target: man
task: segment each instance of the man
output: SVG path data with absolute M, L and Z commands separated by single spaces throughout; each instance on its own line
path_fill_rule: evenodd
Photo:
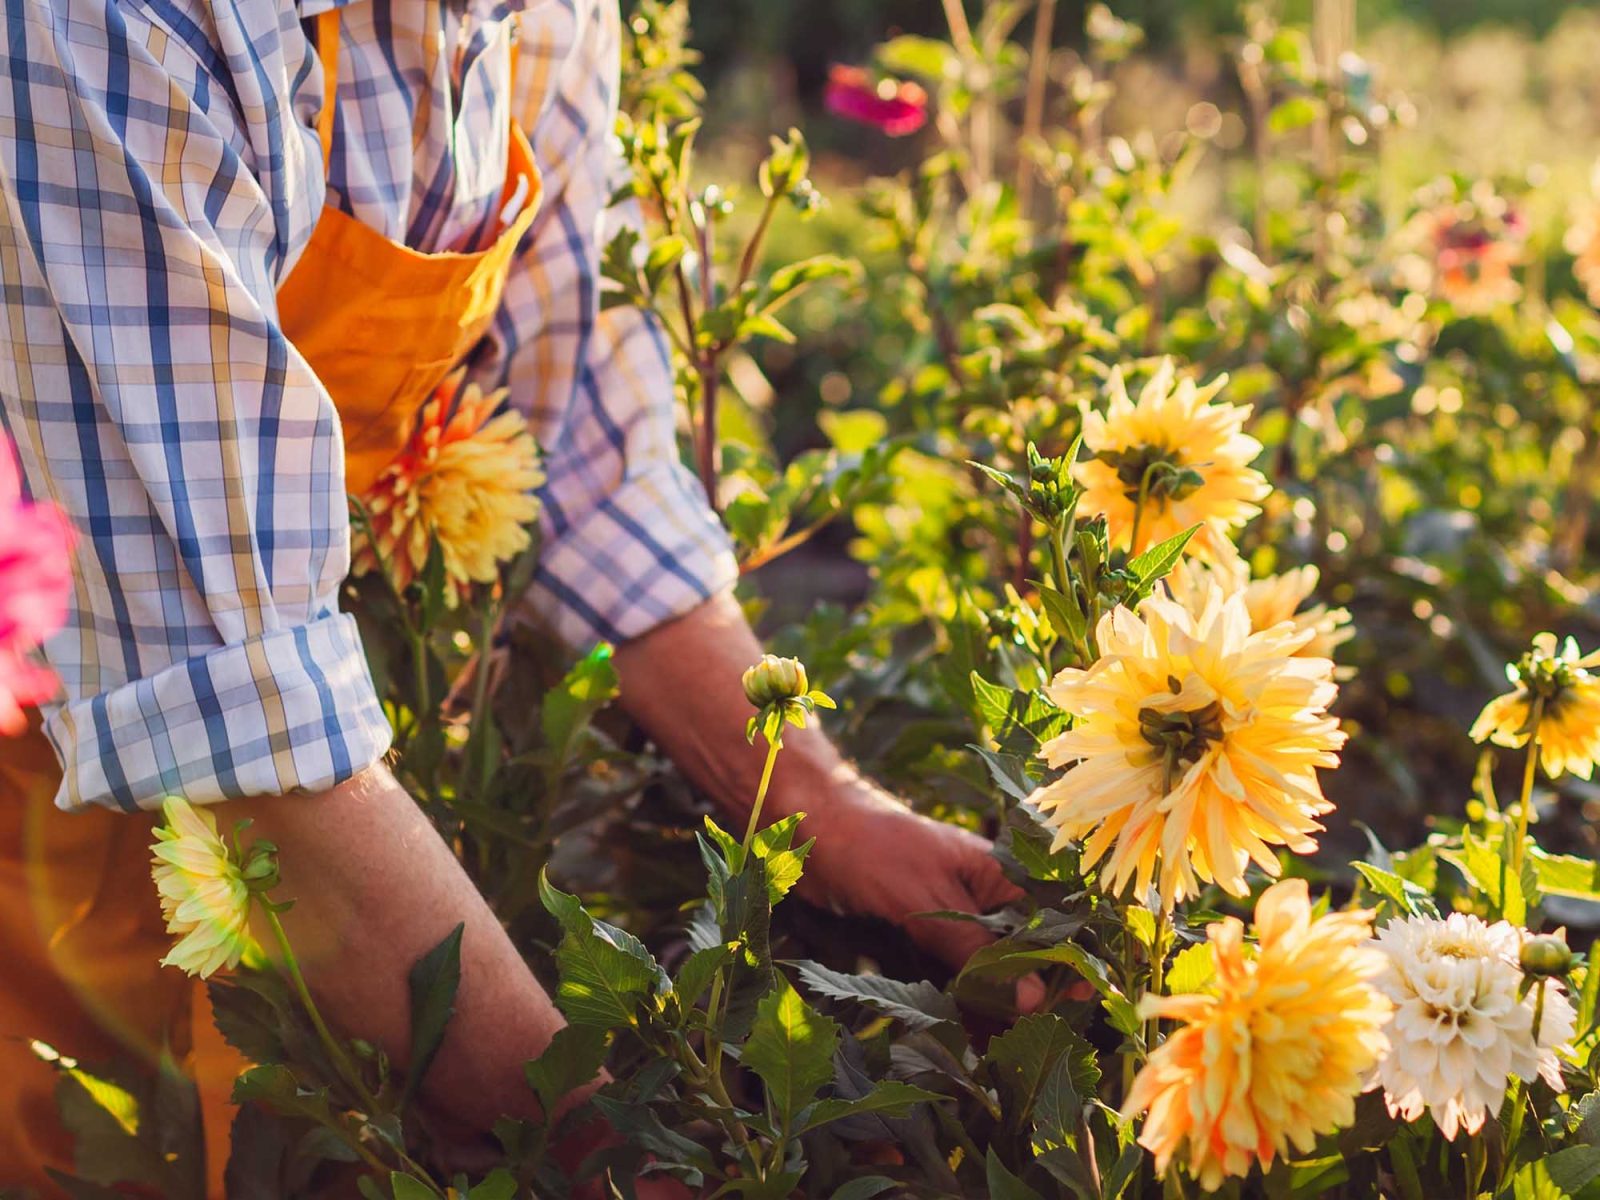
M 506 1112 L 536 1117 L 519 1066 L 546 1046 L 560 1018 L 455 860 L 380 762 L 390 742 L 351 618 L 336 611 L 348 560 L 347 491 L 378 465 L 418 404 L 457 362 L 526 413 L 547 455 L 543 559 L 525 610 L 574 646 L 615 640 L 624 706 L 738 825 L 755 791 L 761 753 L 746 746 L 740 673 L 760 652 L 728 591 L 735 569 L 720 529 L 676 459 L 669 366 L 657 330 L 636 310 L 598 311 L 599 272 L 617 167 L 609 142 L 616 91 L 618 11 L 606 0 L 0 0 L 0 411 L 33 492 L 60 505 L 79 529 L 72 619 L 46 649 L 66 694 L 43 723 L 61 771 L 36 739 L 0 752 L 0 1185 L 44 1185 L 43 1168 L 69 1162 L 51 1118 L 50 1075 L 25 1049 L 33 1037 L 85 1058 L 187 1045 L 187 998 L 155 964 L 161 937 L 146 873 L 147 811 L 169 793 L 220 804 L 280 847 L 293 934 L 324 1012 L 346 1031 L 404 1053 L 407 967 L 460 920 L 466 924 L 458 1015 L 429 1077 L 427 1100 L 477 1129 Z M 774 782 L 770 815 L 807 811 L 809 894 L 837 907 L 894 919 L 954 966 L 986 939 L 978 925 L 912 920 L 914 912 L 989 908 L 1011 894 L 979 838 L 910 813 L 843 763 L 819 733 L 793 735 Z

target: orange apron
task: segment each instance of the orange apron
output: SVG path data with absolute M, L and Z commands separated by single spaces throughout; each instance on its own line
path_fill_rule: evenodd
M 54 1070 L 30 1052 L 35 1038 L 88 1065 L 119 1060 L 153 1064 L 165 1047 L 185 1061 L 201 1085 L 211 1196 L 220 1198 L 231 1114 L 227 1099 L 241 1062 L 216 1034 L 203 988 L 157 962 L 169 946 L 149 872 L 150 817 L 96 809 L 68 815 L 54 808 L 60 765 L 35 723 L 21 739 L 0 739 L 0 1190 L 27 1186 L 45 1197 L 60 1195 L 44 1168 L 71 1171 L 71 1142 L 56 1120 Z M 519 196 L 523 204 L 481 252 L 428 254 L 393 242 L 331 205 L 325 208 L 301 258 L 278 290 L 281 327 L 328 391 L 341 417 L 348 491 L 358 494 L 370 487 L 407 441 L 418 412 L 447 375 L 485 335 L 499 307 L 516 249 L 534 220 L 541 181 L 527 138 L 513 120 L 501 213 Z M 327 98 L 317 124 L 326 169 L 333 141 L 340 32 L 338 9 L 317 17 L 317 39 Z

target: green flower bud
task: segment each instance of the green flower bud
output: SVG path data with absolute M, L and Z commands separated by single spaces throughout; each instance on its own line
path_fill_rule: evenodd
M 1562 976 L 1570 968 L 1573 956 L 1569 947 L 1560 936 L 1541 935 L 1528 938 L 1523 942 L 1519 955 L 1520 966 L 1526 975 L 1538 977 Z
M 741 679 L 745 694 L 752 705 L 760 709 L 784 700 L 798 699 L 807 695 L 810 689 L 805 666 L 796 658 L 782 658 L 766 653 L 760 661 L 745 671 Z

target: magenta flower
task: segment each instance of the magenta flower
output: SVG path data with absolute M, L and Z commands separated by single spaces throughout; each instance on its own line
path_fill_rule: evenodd
M 20 733 L 25 725 L 23 706 L 36 704 L 55 694 L 55 675 L 29 657 L 41 642 L 65 622 L 72 585 L 71 557 L 72 529 L 63 515 L 53 505 L 29 503 L 22 498 L 20 480 L 11 443 L 0 433 L 0 735 Z
M 825 94 L 825 103 L 830 112 L 847 119 L 870 125 L 893 137 L 906 136 L 919 130 L 926 122 L 928 114 L 928 97 L 924 89 L 915 83 L 884 78 L 875 81 L 864 68 L 838 64 L 831 67 Z

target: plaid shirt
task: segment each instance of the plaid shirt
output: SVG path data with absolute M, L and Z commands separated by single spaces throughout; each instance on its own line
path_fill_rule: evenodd
M 515 106 L 545 177 L 545 204 L 523 246 L 495 326 L 471 362 L 483 386 L 507 386 L 547 453 L 542 566 L 526 603 L 571 644 L 633 637 L 695 606 L 734 577 L 725 538 L 676 456 L 670 370 L 659 329 L 634 309 L 598 312 L 599 264 L 618 167 L 611 145 L 619 30 L 616 0 L 357 0 L 344 9 L 336 133 L 326 181 L 315 131 L 324 81 L 303 20 L 341 0 L 0 0 L 0 418 L 17 445 L 30 491 L 59 503 L 80 529 L 72 617 L 45 649 L 66 690 L 45 726 L 66 767 L 59 804 L 151 807 L 173 792 L 197 802 L 327 788 L 379 759 L 390 742 L 353 619 L 336 608 L 350 554 L 338 422 L 328 395 L 276 325 L 275 290 L 304 247 L 326 199 L 388 236 L 427 251 L 474 249 L 492 221 L 506 169 L 508 119 Z M 509 47 L 524 3 L 517 95 L 509 95 Z

